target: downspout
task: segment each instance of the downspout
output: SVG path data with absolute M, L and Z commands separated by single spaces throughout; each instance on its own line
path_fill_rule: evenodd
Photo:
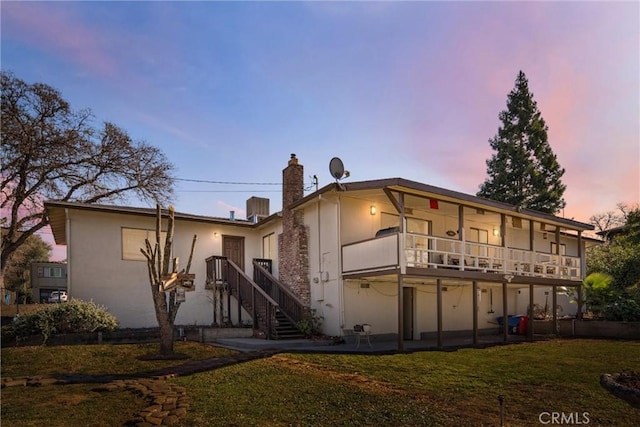
M 399 195 L 399 204 L 401 208 L 400 213 L 400 231 L 399 235 L 400 241 L 399 246 L 400 250 L 399 252 L 400 270 L 398 274 L 398 290 L 397 312 L 398 318 L 397 322 L 398 332 L 398 339 L 397 343 L 398 351 L 404 351 L 404 319 L 403 285 L 404 276 L 406 273 L 406 243 L 405 208 L 404 193 L 400 192 Z
M 65 232 L 66 248 L 67 262 L 66 275 L 67 273 L 66 282 L 67 292 L 70 299 L 72 295 L 71 290 L 71 259 L 70 246 L 71 237 L 70 224 L 69 209 L 65 208 Z
M 322 256 L 320 238 L 320 202 L 323 200 L 332 203 L 336 205 L 336 233 L 338 250 L 337 257 L 337 284 L 340 288 L 338 305 L 339 303 L 339 326 L 341 330 L 344 329 L 344 321 L 345 317 L 344 308 L 344 289 L 342 275 L 342 263 L 341 240 L 341 203 L 340 194 L 337 193 L 337 202 L 324 198 L 321 193 L 318 197 L 318 254 L 319 268 L 321 271 L 322 260 Z M 322 270 L 319 275 L 322 282 Z
M 338 284 L 340 287 L 341 291 L 339 294 L 339 316 L 340 327 L 343 331 L 344 327 L 345 316 L 344 307 L 344 282 L 342 276 L 342 264 L 341 241 L 341 204 L 340 193 L 337 196 L 337 235 L 339 252 L 337 257 L 338 271 Z
M 321 284 L 322 282 L 322 261 L 321 238 L 321 226 L 320 213 L 321 195 L 319 195 L 317 202 L 317 224 L 318 246 L 318 271 Z

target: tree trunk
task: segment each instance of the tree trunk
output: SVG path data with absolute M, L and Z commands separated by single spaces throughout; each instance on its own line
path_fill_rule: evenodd
M 164 322 L 159 322 L 160 330 L 160 355 L 169 355 L 173 354 L 174 336 L 174 329 L 172 324 L 166 318 Z
M 156 205 L 156 241 L 153 247 L 147 238 L 145 242 L 145 248 L 139 249 L 147 260 L 149 279 L 156 317 L 160 331 L 160 354 L 164 356 L 173 354 L 174 336 L 174 321 L 181 303 L 176 301 L 176 290 L 167 291 L 163 280 L 176 280 L 175 276 L 171 279 L 167 279 L 168 275 L 173 243 L 174 225 L 174 212 L 173 207 L 169 206 L 169 213 L 164 255 L 160 244 L 161 238 L 161 226 L 162 218 L 160 206 Z M 188 274 L 191 264 L 197 236 L 194 235 L 187 267 L 185 273 Z M 173 275 L 178 275 L 178 261 L 175 257 L 172 270 Z

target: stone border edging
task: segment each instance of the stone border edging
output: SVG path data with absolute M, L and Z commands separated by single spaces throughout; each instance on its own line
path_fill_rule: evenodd
M 269 349 L 187 362 L 183 364 L 146 372 L 128 375 L 97 376 L 87 375 L 59 375 L 24 377 L 15 378 L 9 377 L 2 378 L 0 382 L 0 388 L 21 386 L 32 387 L 51 385 L 61 385 L 99 383 L 104 385 L 93 390 L 99 392 L 107 392 L 122 388 L 150 401 L 149 405 L 136 413 L 132 419 L 126 422 L 125 426 L 148 427 L 160 425 L 176 425 L 186 417 L 190 402 L 185 387 L 165 382 L 167 379 L 199 373 L 253 360 L 270 357 L 281 352 L 281 350 Z

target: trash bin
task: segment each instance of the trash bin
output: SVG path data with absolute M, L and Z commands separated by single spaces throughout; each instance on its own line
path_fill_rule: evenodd
M 528 322 L 528 317 L 526 316 L 520 316 L 520 318 L 518 324 L 518 333 L 522 335 L 526 335 L 527 334 Z
M 507 315 L 507 326 L 509 334 L 517 334 L 519 329 L 519 325 L 520 319 L 524 316 L 518 315 Z M 500 331 L 503 331 L 504 320 L 503 316 L 497 317 L 497 321 L 500 326 Z

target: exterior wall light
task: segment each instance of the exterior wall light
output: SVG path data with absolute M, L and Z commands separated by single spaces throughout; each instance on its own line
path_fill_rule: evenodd
M 376 207 L 373 205 L 371 205 L 370 208 L 370 213 L 371 215 L 375 215 L 376 213 Z

